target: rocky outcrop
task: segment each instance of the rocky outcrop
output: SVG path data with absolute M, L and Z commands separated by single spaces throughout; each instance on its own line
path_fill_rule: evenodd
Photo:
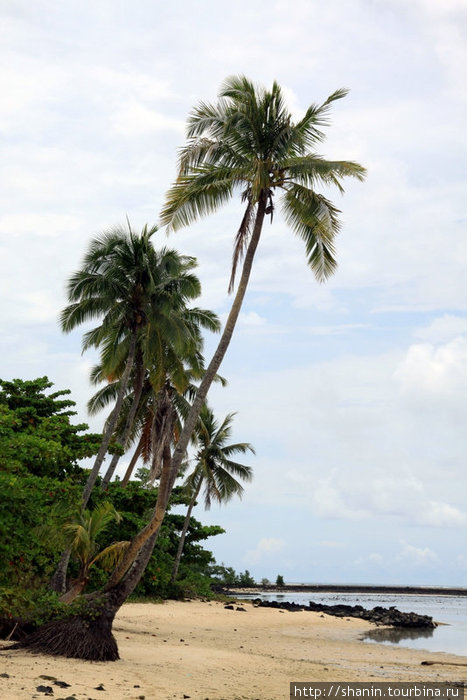
M 306 606 L 291 602 L 263 601 L 260 599 L 254 599 L 254 604 L 260 607 L 269 607 L 291 611 L 307 610 L 315 612 L 319 612 L 338 617 L 353 617 L 363 619 L 381 625 L 393 627 L 420 628 L 434 628 L 437 626 L 432 617 L 411 612 L 407 613 L 399 611 L 396 607 L 385 608 L 378 606 L 370 610 L 366 609 L 359 605 L 354 606 L 341 604 L 329 605 L 311 602 Z

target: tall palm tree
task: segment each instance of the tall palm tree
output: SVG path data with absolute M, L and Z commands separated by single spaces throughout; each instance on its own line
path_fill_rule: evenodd
M 229 346 L 245 295 L 255 254 L 266 215 L 273 215 L 275 193 L 282 194 L 282 208 L 289 226 L 305 243 L 307 262 L 318 281 L 323 282 L 336 270 L 334 240 L 340 229 L 339 210 L 315 188 L 334 186 L 343 194 L 342 181 L 347 177 L 363 180 L 367 171 L 354 161 L 328 161 L 313 150 L 325 139 L 321 128 L 328 124 L 328 114 L 333 103 L 347 94 L 345 89 L 337 90 L 320 105 L 310 105 L 302 119 L 295 123 L 286 108 L 281 89 L 275 81 L 270 91 L 257 87 L 244 76 L 227 78 L 216 104 L 199 103 L 188 119 L 186 146 L 181 149 L 178 178 L 169 191 L 161 216 L 161 222 L 174 231 L 217 209 L 238 191 L 246 207 L 235 240 L 230 286 L 233 290 L 238 263 L 243 259 L 242 271 L 233 303 L 217 348 L 206 370 L 186 419 L 172 459 L 171 473 L 167 488 L 169 494 L 181 466 L 191 436 L 210 387 Z M 120 576 L 142 546 L 160 528 L 162 510 L 155 513 L 151 522 L 133 541 L 119 569 Z
M 201 411 L 198 426 L 196 433 L 199 446 L 195 458 L 196 462 L 193 470 L 186 479 L 184 485 L 186 490 L 191 496 L 181 533 L 172 573 L 172 583 L 176 580 L 192 511 L 203 487 L 204 502 L 205 508 L 209 509 L 213 500 L 222 503 L 229 501 L 235 495 L 242 497 L 244 489 L 239 480 L 251 481 L 253 475 L 251 467 L 234 461 L 230 458 L 238 453 L 243 454 L 249 451 L 254 453 L 253 447 L 248 443 L 226 444 L 230 438 L 232 430 L 233 413 L 227 415 L 220 425 L 215 418 L 213 412 L 208 406 L 204 405 Z
M 162 472 L 155 510 L 149 523 L 135 536 L 109 582 L 99 594 L 99 615 L 86 629 L 86 650 L 79 650 L 69 633 L 72 628 L 84 630 L 81 618 L 55 625 L 51 634 L 48 628 L 23 644 L 39 651 L 51 651 L 53 641 L 53 652 L 101 660 L 118 658 L 118 651 L 111 633 L 112 623 L 116 612 L 136 586 L 148 561 L 166 511 L 168 500 L 206 396 L 229 345 L 246 291 L 265 217 L 274 213 L 274 194 L 282 194 L 282 206 L 288 225 L 304 242 L 308 264 L 319 281 L 324 281 L 336 268 L 334 240 L 339 230 L 338 209 L 316 188 L 334 186 L 342 193 L 346 176 L 364 180 L 365 169 L 357 163 L 349 161 L 329 161 L 316 154 L 315 148 L 325 139 L 321 128 L 327 124 L 332 103 L 345 96 L 346 90 L 337 90 L 320 105 L 310 105 L 302 119 L 294 122 L 286 109 L 281 89 L 275 82 L 270 91 L 256 86 L 244 76 L 227 78 L 215 104 L 201 103 L 191 114 L 188 123 L 186 146 L 181 150 L 178 177 L 168 194 L 161 218 L 164 225 L 176 230 L 217 209 L 238 190 L 246 207 L 235 240 L 231 281 L 232 288 L 238 263 L 243 259 L 242 271 L 233 303 L 218 346 L 200 384 L 174 452 L 170 467 Z
M 245 295 L 255 254 L 266 215 L 273 215 L 275 193 L 282 194 L 282 208 L 289 226 L 305 243 L 307 262 L 318 281 L 323 282 L 336 270 L 334 240 L 340 229 L 339 210 L 316 188 L 334 186 L 343 194 L 343 180 L 349 176 L 363 181 L 366 170 L 354 161 L 328 161 L 315 152 L 314 148 L 325 139 L 321 128 L 327 124 L 332 103 L 348 94 L 345 89 L 337 90 L 320 105 L 310 105 L 302 119 L 295 123 L 287 110 L 280 87 L 275 82 L 270 91 L 257 87 L 244 76 L 228 78 L 222 87 L 217 104 L 201 103 L 189 116 L 187 130 L 187 143 L 180 153 L 178 177 L 169 191 L 161 216 L 161 222 L 174 231 L 217 209 L 238 191 L 246 207 L 235 240 L 230 288 L 233 288 L 237 265 L 243 257 L 242 271 L 233 303 L 217 348 L 199 386 L 173 454 L 170 472 L 161 484 L 159 503 L 149 524 L 135 537 L 111 579 L 112 585 L 124 576 L 147 541 L 153 541 L 164 517 L 167 503 L 209 389 L 229 346 Z M 149 555 L 145 549 L 142 561 Z

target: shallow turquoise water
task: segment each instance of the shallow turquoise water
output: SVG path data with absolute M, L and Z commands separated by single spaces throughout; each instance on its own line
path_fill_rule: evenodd
M 360 605 L 370 609 L 376 606 L 390 607 L 394 606 L 404 612 L 413 612 L 432 616 L 435 621 L 441 623 L 435 630 L 378 630 L 373 630 L 366 636 L 365 641 L 382 643 L 431 651 L 452 653 L 467 656 L 467 597 L 430 595 L 339 593 L 313 593 L 307 592 L 259 593 L 238 596 L 245 598 L 260 598 L 264 600 L 290 602 L 307 605 L 309 601 L 331 605 L 337 604 Z

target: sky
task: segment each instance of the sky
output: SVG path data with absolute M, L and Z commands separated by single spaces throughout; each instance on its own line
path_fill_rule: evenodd
M 467 130 L 467 5 L 464 0 L 276 0 L 200 1 L 121 0 L 0 0 L 1 101 L 0 106 L 0 375 L 3 379 L 48 376 L 57 389 L 71 388 L 79 419 L 99 431 L 105 416 L 89 419 L 85 405 L 93 390 L 87 378 L 95 357 L 81 354 L 81 331 L 62 335 L 56 317 L 66 303 L 65 281 L 77 268 L 92 237 L 128 218 L 135 230 L 157 222 L 167 189 L 175 176 L 178 149 L 184 144 L 186 117 L 199 100 L 213 101 L 226 77 L 239 73 L 264 86 L 279 81 L 295 119 L 339 88 L 348 87 L 350 95 L 334 104 L 322 156 L 358 161 L 368 169 L 366 182 L 347 182 L 345 195 L 329 194 L 342 213 L 342 231 L 337 241 L 338 271 L 324 286 L 317 283 L 306 264 L 304 250 L 277 211 L 273 224 L 266 223 L 239 324 L 221 371 L 230 384 L 212 391 L 210 402 L 219 418 L 236 411 L 233 440 L 253 443 L 257 454 L 247 459 L 255 475 L 243 498 L 205 513 L 201 504 L 194 513 L 203 522 L 223 525 L 227 533 L 208 541 L 217 560 L 260 579 L 310 582 L 466 585 L 467 577 L 467 235 Z M 226 318 L 231 298 L 227 293 L 233 239 L 243 214 L 238 197 L 217 213 L 168 238 L 161 228 L 155 242 L 198 257 L 203 294 L 199 303 Z M 215 338 L 206 338 L 206 356 L 214 347 Z

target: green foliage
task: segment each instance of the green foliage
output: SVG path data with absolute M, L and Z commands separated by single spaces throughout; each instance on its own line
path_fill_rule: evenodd
M 211 582 L 210 567 L 214 560 L 211 552 L 202 547 L 200 543 L 213 536 L 224 533 L 220 526 L 205 526 L 192 517 L 187 534 L 185 550 L 180 569 L 180 579 L 174 587 L 170 581 L 184 516 L 168 513 L 161 528 L 154 552 L 133 595 L 146 597 L 177 598 L 190 597 L 195 589 L 199 595 L 208 596 Z M 130 481 L 124 488 L 117 481 L 111 483 L 106 494 L 94 493 L 92 503 L 94 507 L 103 500 L 110 500 L 121 516 L 120 523 L 111 523 L 98 539 L 99 547 L 103 548 L 118 540 L 131 540 L 147 522 L 157 497 L 157 489 L 144 486 L 135 481 Z M 89 590 L 99 589 L 106 579 L 106 574 L 94 566 L 90 573 Z M 176 487 L 172 494 L 169 508 L 185 502 L 186 496 L 181 487 Z
M 251 587 L 256 585 L 255 581 L 248 570 L 245 570 L 242 574 L 241 572 L 237 574 L 232 567 L 225 567 L 223 563 L 220 565 L 215 565 L 210 568 L 210 573 L 213 581 L 221 585 L 230 586 Z
M 0 618 L 6 619 L 13 618 L 34 623 L 34 624 L 39 625 L 58 617 L 64 612 L 64 609 L 69 607 L 59 602 L 57 594 L 49 590 L 44 586 L 38 589 L 19 588 L 15 587 L 6 587 L 0 588 Z
M 238 585 L 242 586 L 243 587 L 248 587 L 255 586 L 256 584 L 254 578 L 253 578 L 248 570 L 245 570 L 245 572 L 239 574 L 238 579 Z
M 61 479 L 82 473 L 77 463 L 80 459 L 91 456 L 97 452 L 102 436 L 89 433 L 81 434 L 89 428 L 86 424 L 72 425 L 69 418 L 77 413 L 71 409 L 75 404 L 72 400 L 59 398 L 70 394 L 69 389 L 46 394 L 53 385 L 46 377 L 25 381 L 18 379 L 7 381 L 0 380 L 0 471 L 21 474 L 31 473 L 37 476 Z
M 161 216 L 162 223 L 172 229 L 177 230 L 218 209 L 238 191 L 246 203 L 244 216 L 236 236 L 230 289 L 233 289 L 236 267 L 243 257 L 257 219 L 255 215 L 262 208 L 263 213 L 272 215 L 275 207 L 273 195 L 282 195 L 281 202 L 287 223 L 296 235 L 304 241 L 308 263 L 318 280 L 323 281 L 336 269 L 334 241 L 340 227 L 338 216 L 339 212 L 326 197 L 316 191 L 315 187 L 335 186 L 342 194 L 344 177 L 352 177 L 362 180 L 365 176 L 365 169 L 353 161 L 328 161 L 317 155 L 319 144 L 325 139 L 321 127 L 328 124 L 328 117 L 332 104 L 346 95 L 346 90 L 337 90 L 320 105 L 311 105 L 299 121 L 294 122 L 286 107 L 284 96 L 279 85 L 275 81 L 269 91 L 254 84 L 243 75 L 228 77 L 220 91 L 218 102 L 211 104 L 202 102 L 192 110 L 188 122 L 186 146 L 180 150 L 178 177 L 170 189 Z
M 278 575 L 276 579 L 276 586 L 278 586 L 282 587 L 286 584 L 284 584 L 284 580 L 282 575 Z
M 53 620 L 70 618 L 77 615 L 90 620 L 99 615 L 99 603 L 93 602 L 92 608 L 85 598 L 78 598 L 70 604 L 62 603 L 59 599 L 59 595 L 44 586 L 35 590 L 11 588 L 0 588 L 0 620 L 18 620 L 38 626 Z
M 0 472 L 0 491 L 2 495 L 0 502 L 0 586 L 16 586 L 23 589 L 35 590 L 48 581 L 61 550 L 56 540 L 42 537 L 39 527 L 56 528 L 58 519 L 71 511 L 79 501 L 81 493 L 81 484 L 72 482 L 26 474 Z
M 77 510 L 87 472 L 78 466 L 78 459 L 96 453 L 101 436 L 82 433 L 88 426 L 70 424 L 74 402 L 63 398 L 70 392 L 64 391 L 46 394 L 52 385 L 45 376 L 31 381 L 0 381 L 0 545 L 0 613 L 42 621 L 62 613 L 55 596 L 47 591 L 47 586 L 61 553 L 68 542 L 63 526 Z M 135 594 L 156 597 L 183 597 L 195 594 L 208 595 L 211 582 L 210 567 L 214 562 L 212 553 L 202 547 L 200 542 L 225 531 L 217 526 L 204 526 L 193 517 L 187 535 L 185 552 L 180 569 L 180 580 L 175 588 L 169 583 L 184 516 L 169 514 L 163 524 L 155 551 Z M 118 481 L 110 484 L 107 494 L 95 490 L 90 502 L 90 512 L 102 512 L 104 500 L 110 501 L 112 512 L 118 511 L 122 517 L 120 523 L 112 516 L 106 519 L 106 528 L 96 528 L 93 533 L 91 562 L 97 553 L 123 540 L 131 540 L 145 525 L 156 501 L 157 490 L 137 481 L 132 481 L 123 489 Z M 89 590 L 97 590 L 107 581 L 107 575 L 101 567 L 93 566 L 90 570 Z M 186 503 L 186 496 L 180 487 L 172 493 L 171 505 Z M 79 574 L 78 563 L 72 563 L 69 574 L 72 578 Z M 85 534 L 84 520 L 79 529 L 81 535 Z

